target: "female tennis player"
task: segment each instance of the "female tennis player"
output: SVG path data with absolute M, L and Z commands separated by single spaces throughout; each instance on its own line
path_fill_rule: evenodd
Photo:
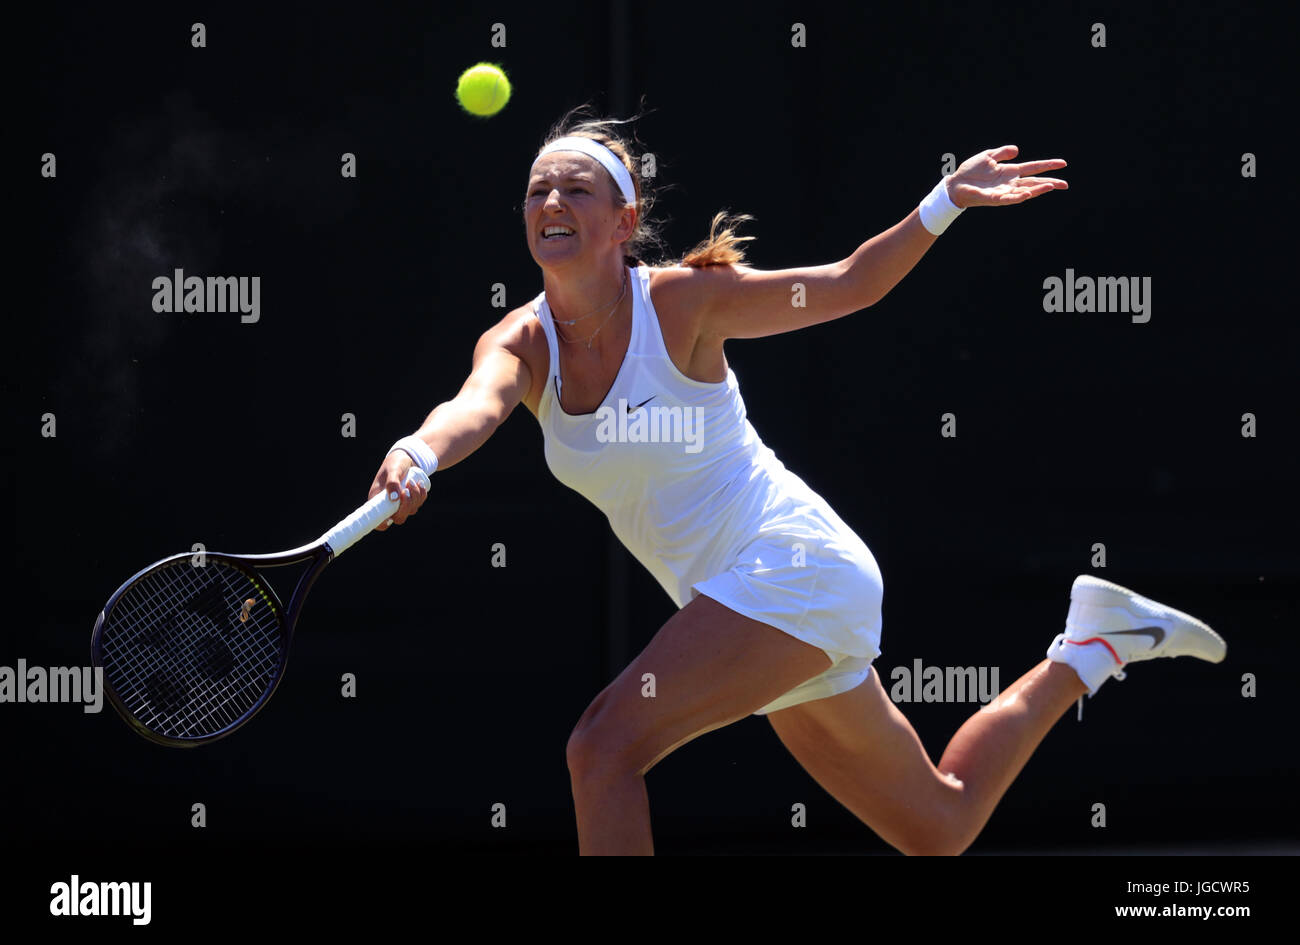
M 370 490 L 396 493 L 413 462 L 431 473 L 462 461 L 483 444 L 521 401 L 538 420 L 551 472 L 606 513 L 617 536 L 660 583 L 680 609 L 580 717 L 566 747 L 581 854 L 653 853 L 645 775 L 663 756 L 700 735 L 753 714 L 766 715 L 781 740 L 813 778 L 886 841 L 907 854 L 958 854 L 969 846 L 1042 738 L 1070 705 L 1136 660 L 1188 654 L 1217 663 L 1225 654 L 1224 642 L 1201 622 L 1110 583 L 1083 576 L 1074 582 L 1066 624 L 1041 661 L 961 726 L 936 766 L 870 666 L 880 652 L 882 579 L 870 550 L 821 497 L 782 464 L 756 435 L 723 351 L 726 340 L 782 334 L 845 316 L 877 303 L 906 275 L 959 213 L 973 206 L 1011 206 L 1068 186 L 1041 173 L 1067 166 L 1060 158 L 1007 164 L 1019 151 L 1010 145 L 975 154 L 942 180 L 909 216 L 836 263 L 766 272 L 748 267 L 724 213 L 715 216 L 710 237 L 675 265 L 646 266 L 634 253 L 652 240 L 639 163 L 614 121 L 576 121 L 573 111 L 553 129 L 529 169 L 523 215 L 528 249 L 542 272 L 544 291 L 480 336 L 471 372 L 456 397 L 435 407 L 418 431 L 393 445 Z M 418 510 L 427 492 L 416 486 L 391 520 L 399 525 Z M 642 696 L 644 674 L 655 675 L 655 696 Z M 806 305 L 792 306 L 794 285 L 802 284 Z

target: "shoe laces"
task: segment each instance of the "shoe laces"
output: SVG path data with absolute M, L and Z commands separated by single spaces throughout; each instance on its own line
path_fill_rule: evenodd
M 1081 695 L 1078 700 L 1077 707 L 1077 721 L 1082 721 L 1084 700 L 1084 695 Z M 1126 679 L 1126 674 L 1122 669 L 1117 671 L 1110 677 L 1121 682 Z M 1093 696 L 1090 694 L 1086 694 L 1089 699 Z

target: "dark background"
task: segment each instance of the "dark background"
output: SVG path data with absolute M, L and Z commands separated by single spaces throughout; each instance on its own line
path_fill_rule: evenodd
M 348 5 L 30 11 L 28 93 L 35 123 L 21 139 L 21 190 L 36 198 L 22 279 L 36 301 L 9 321 L 13 599 L 0 664 L 86 665 L 93 619 L 114 588 L 142 565 L 201 541 L 211 550 L 266 553 L 310 540 L 362 501 L 385 449 L 460 387 L 477 337 L 505 313 L 489 304 L 493 284 L 505 284 L 511 309 L 542 291 L 518 212 L 529 163 L 550 125 L 575 104 L 627 118 L 645 96 L 638 141 L 659 159 L 657 215 L 675 258 L 703 238 L 717 209 L 749 212 L 750 264 L 770 270 L 839 260 L 907 215 L 941 176 L 941 158 L 1016 143 L 1022 160 L 1064 156 L 1070 188 L 1019 207 L 966 212 L 882 303 L 822 327 L 727 346 L 756 430 L 872 547 L 886 579 L 882 673 L 910 663 L 999 666 L 1003 688 L 1035 663 L 1063 624 L 1071 581 L 1104 541 L 1110 578 L 1203 618 L 1230 643 L 1223 665 L 1184 660 L 1142 664 L 1057 724 L 970 852 L 1265 852 L 1296 844 L 1293 684 L 1297 653 L 1295 244 L 1284 203 L 1293 187 L 1292 92 L 1275 39 L 1294 27 L 1252 6 L 1055 5 L 1053 10 L 783 3 L 715 11 L 703 5 L 505 5 L 469 14 L 430 4 L 373 11 Z M 4 705 L 9 835 L 88 849 L 242 850 L 266 841 L 294 850 L 404 847 L 429 853 L 576 853 L 564 744 L 582 709 L 673 612 L 672 602 L 610 538 L 603 515 L 548 475 L 535 422 L 521 407 L 476 456 L 438 476 L 419 517 L 342 558 L 311 594 L 277 698 L 237 736 L 189 753 L 146 744 L 114 716 L 64 705 Z M 751 719 L 687 744 L 647 776 L 659 853 L 890 853 L 786 754 L 765 720 Z M 262 320 L 245 326 L 236 314 L 154 314 L 151 280 L 178 267 L 190 275 L 260 275 Z M 1044 313 L 1043 279 L 1076 274 L 1152 277 L 1152 316 Z M 487 122 L 463 114 L 451 95 L 458 72 L 481 59 L 502 63 L 515 83 L 509 106 Z M 934 759 L 974 705 L 903 705 Z M 39 178 L 38 156 L 57 154 L 58 179 Z M 339 177 L 341 153 L 357 154 L 359 178 Z M 192 22 L 207 24 L 207 49 L 190 48 Z M 192 803 L 207 804 L 208 828 L 189 827 Z M 958 438 L 939 437 L 943 412 L 957 414 Z M 508 829 L 489 827 L 493 803 L 507 804 Z M 358 698 L 340 698 L 342 673 L 357 674 Z M 794 802 L 808 805 L 808 828 L 789 826 Z M 790 47 L 793 22 L 806 24 L 809 48 Z M 1258 155 L 1258 179 L 1239 173 L 1245 151 Z M 1107 49 L 1090 46 L 1092 23 L 1107 25 Z M 39 435 L 44 412 L 57 415 L 57 439 Z M 1257 415 L 1258 437 L 1241 437 L 1242 413 Z M 1242 674 L 1257 675 L 1258 698 L 1241 697 Z M 1089 826 L 1095 802 L 1107 804 L 1108 827 Z M 508 567 L 490 567 L 493 543 L 506 544 Z M 506 24 L 507 48 L 489 46 L 495 22 Z M 342 414 L 356 414 L 357 437 L 340 436 Z

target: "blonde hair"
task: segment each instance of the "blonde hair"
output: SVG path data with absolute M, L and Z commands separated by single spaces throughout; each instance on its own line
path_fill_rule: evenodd
M 625 265 L 642 265 L 642 258 L 652 247 L 660 257 L 657 262 L 647 264 L 654 268 L 678 265 L 700 268 L 716 265 L 744 264 L 746 256 L 740 244 L 755 237 L 736 235 L 735 226 L 754 217 L 747 214 L 732 214 L 722 211 L 714 216 L 708 238 L 691 249 L 677 262 L 665 251 L 658 224 L 648 218 L 656 196 L 648 192 L 640 172 L 640 161 L 633 157 L 632 143 L 616 133 L 617 126 L 630 123 L 644 116 L 638 115 L 628 120 L 585 118 L 581 116 L 591 108 L 585 104 L 571 110 L 552 127 L 538 151 L 559 138 L 570 136 L 589 137 L 608 148 L 628 170 L 634 185 L 637 215 L 635 229 L 623 245 Z M 622 209 L 626 204 L 618 187 L 611 176 L 606 173 L 615 209 Z
M 711 225 L 709 237 L 684 255 L 681 266 L 703 267 L 717 265 L 743 264 L 745 260 L 744 250 L 738 244 L 755 238 L 747 236 L 741 237 L 736 235 L 735 226 L 742 222 L 754 219 L 750 214 L 732 215 L 720 210 L 714 217 Z M 717 229 L 725 224 L 726 228 L 719 233 Z

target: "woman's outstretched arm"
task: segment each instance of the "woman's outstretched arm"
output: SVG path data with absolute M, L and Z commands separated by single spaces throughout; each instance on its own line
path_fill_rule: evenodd
M 455 397 L 434 407 L 415 434 L 437 458 L 437 469 L 445 469 L 463 460 L 484 444 L 529 391 L 532 375 L 524 360 L 506 346 L 513 330 L 504 321 L 482 335 L 475 348 L 472 370 Z M 372 483 L 370 497 L 383 491 L 401 493 L 401 483 L 414 461 L 405 451 L 395 450 L 384 459 Z M 415 486 L 409 495 L 402 495 L 399 511 L 393 516 L 392 523 L 401 524 L 423 504 L 426 493 Z M 388 528 L 387 522 L 377 530 Z
M 717 266 L 698 269 L 690 275 L 692 292 L 700 307 L 701 333 L 716 338 L 754 338 L 783 333 L 833 320 L 875 304 L 903 279 L 938 238 L 924 226 L 918 207 L 899 223 L 867 241 L 845 260 L 820 266 L 764 271 L 741 266 Z M 943 181 L 947 197 L 960 211 L 973 206 L 998 206 L 1016 204 L 1056 189 L 1069 189 L 1064 179 L 1034 176 L 1067 165 L 1061 158 L 1020 163 L 1000 163 L 1019 152 L 1013 145 L 978 153 L 964 162 Z

